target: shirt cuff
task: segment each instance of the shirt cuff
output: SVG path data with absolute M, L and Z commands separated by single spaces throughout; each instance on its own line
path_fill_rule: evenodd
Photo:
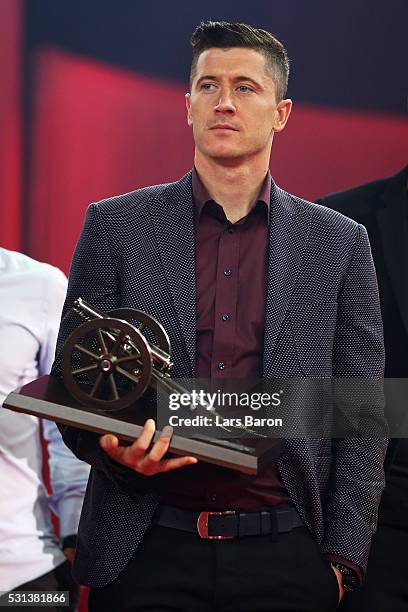
M 340 556 L 333 554 L 326 554 L 325 556 L 328 561 L 333 562 L 337 562 L 342 564 L 348 567 L 354 571 L 359 579 L 360 585 L 362 584 L 364 575 L 361 567 L 356 565 L 350 561 Z

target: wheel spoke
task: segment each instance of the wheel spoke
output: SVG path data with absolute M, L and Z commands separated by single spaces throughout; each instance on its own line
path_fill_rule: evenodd
M 96 360 L 100 359 L 99 358 L 99 356 L 82 346 L 78 344 L 76 344 L 75 343 L 74 348 L 83 353 L 91 357 Z
M 105 355 L 108 352 L 107 347 L 103 336 L 103 332 L 100 328 L 99 330 L 98 328 L 97 333 L 101 349 Z
M 99 364 L 90 364 L 92 365 L 85 366 L 83 367 L 72 371 L 72 375 L 76 375 L 91 371 L 97 369 L 98 365 Z
M 106 329 L 102 329 L 101 331 L 105 338 L 106 339 L 107 339 L 114 344 L 115 343 L 117 339 L 112 332 Z M 105 344 L 106 344 L 106 340 L 105 339 Z M 109 351 L 110 350 L 106 351 L 109 352 Z
M 138 327 L 138 329 L 141 333 L 143 331 L 146 326 L 146 324 L 145 323 L 141 323 Z
M 94 397 L 97 390 L 102 379 L 104 373 L 100 372 L 97 377 L 90 393 L 90 397 Z
M 109 376 L 109 381 L 112 393 L 115 400 L 119 400 L 119 396 L 116 384 L 114 378 L 113 374 L 111 373 Z
M 140 353 L 139 350 L 137 354 L 133 354 L 125 357 L 119 358 L 117 358 L 116 363 L 124 363 L 129 362 L 135 360 L 139 360 L 140 356 Z M 140 363 L 140 361 L 137 362 Z
M 129 372 L 124 369 L 120 367 L 116 367 L 116 371 L 133 382 L 137 384 L 139 383 L 140 378 L 138 378 Z
M 124 332 L 120 331 L 113 346 L 110 351 L 111 355 L 117 356 L 116 355 L 117 352 L 121 346 L 123 339 L 124 335 L 125 336 Z

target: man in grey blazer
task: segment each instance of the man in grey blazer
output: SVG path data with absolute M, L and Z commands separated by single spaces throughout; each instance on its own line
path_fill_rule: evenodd
M 208 22 L 199 25 L 192 36 L 193 58 L 189 93 L 186 97 L 188 123 L 192 126 L 195 144 L 194 168 L 177 182 L 149 187 L 90 205 L 73 260 L 54 370 L 59 374 L 61 346 L 78 321 L 68 313 L 78 295 L 104 311 L 129 306 L 149 312 L 163 324 L 170 336 L 175 377 L 241 378 L 250 377 L 357 377 L 382 379 L 384 364 L 383 337 L 377 283 L 365 227 L 336 212 L 288 194 L 274 183 L 268 171 L 273 135 L 285 128 L 293 103 L 285 97 L 289 70 L 286 49 L 270 33 L 242 24 Z M 363 578 L 384 481 L 385 422 L 378 418 L 378 406 L 366 402 L 366 415 L 381 426 L 377 438 L 287 439 L 282 455 L 254 477 L 197 462 L 194 457 L 168 458 L 166 454 L 171 434 L 167 429 L 152 447 L 155 422 L 148 420 L 140 437 L 128 447 L 113 436 L 102 436 L 61 425 L 65 443 L 92 467 L 80 525 L 74 574 L 78 581 L 91 586 L 90 610 L 208 610 L 231 611 L 334 610 L 345 589 L 353 589 Z M 201 538 L 195 523 L 204 511 L 220 512 L 209 517 L 213 539 Z

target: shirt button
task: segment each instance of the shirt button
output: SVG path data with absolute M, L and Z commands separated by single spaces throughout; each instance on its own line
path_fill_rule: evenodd
M 217 368 L 220 370 L 224 370 L 225 368 L 225 364 L 224 362 L 220 362 L 217 364 Z
M 214 502 L 217 500 L 217 496 L 216 494 L 212 494 L 210 498 L 211 501 Z
M 230 228 L 227 230 L 229 234 L 233 234 L 234 233 L 234 229 L 232 228 Z
M 230 315 L 225 313 L 226 314 L 222 314 L 222 317 L 221 317 L 223 321 L 228 321 L 230 319 Z
M 232 269 L 227 269 L 229 268 L 225 269 L 224 270 L 223 272 L 225 276 L 231 276 L 232 271 L 230 270 Z

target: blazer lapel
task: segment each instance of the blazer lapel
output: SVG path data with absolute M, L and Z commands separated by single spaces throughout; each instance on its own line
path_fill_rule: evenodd
M 170 185 L 162 197 L 151 200 L 150 211 L 159 253 L 168 283 L 171 296 L 190 362 L 192 375 L 195 370 L 196 342 L 196 290 L 195 271 L 194 218 L 191 176 L 191 171 L 178 182 Z M 268 288 L 267 293 L 263 366 L 264 376 L 268 376 L 268 367 L 283 319 L 296 281 L 300 263 L 307 243 L 311 217 L 311 208 L 304 207 L 285 192 L 272 183 L 271 194 L 271 208 L 269 238 Z
M 154 199 L 150 203 L 150 213 L 155 232 L 158 249 L 169 287 L 171 296 L 188 355 L 192 374 L 195 370 L 195 359 L 196 291 L 193 204 L 191 177 L 191 171 L 176 183 L 170 184 L 161 198 Z
M 307 242 L 311 220 L 312 208 L 304 206 L 287 193 L 280 189 L 273 183 L 271 189 L 271 210 L 269 236 L 269 253 L 268 276 L 263 364 L 263 377 L 274 375 L 267 370 L 276 342 L 297 278 L 300 264 Z
M 408 226 L 407 181 L 408 173 L 406 169 L 392 179 L 382 195 L 385 206 L 377 210 L 378 223 L 384 252 L 384 256 L 390 280 L 393 287 L 395 296 L 405 328 L 408 334 Z

